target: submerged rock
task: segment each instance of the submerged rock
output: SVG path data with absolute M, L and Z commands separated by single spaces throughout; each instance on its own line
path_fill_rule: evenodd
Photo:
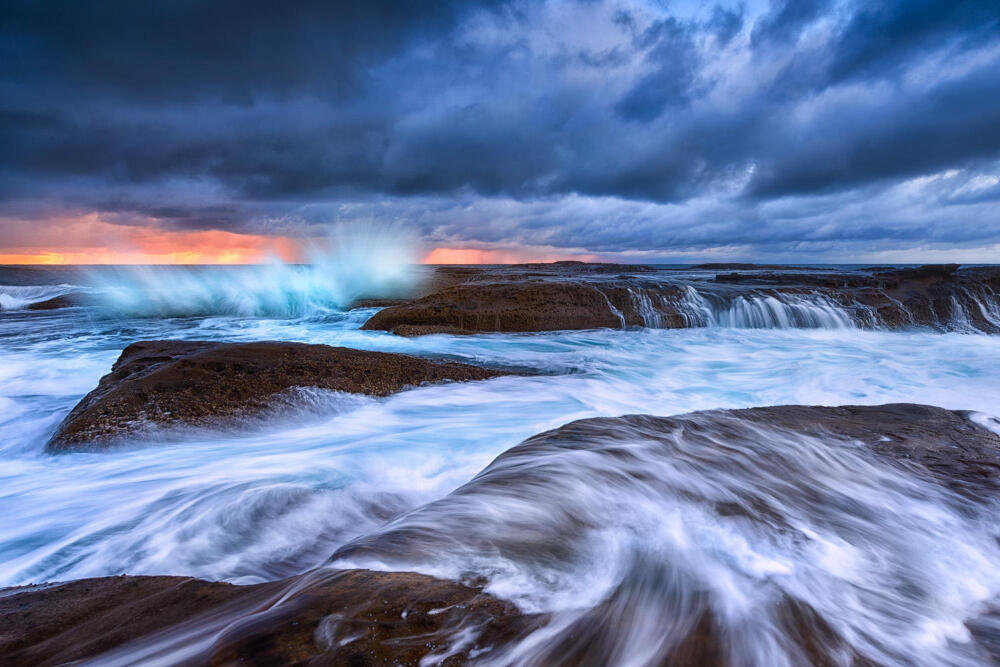
M 312 573 L 284 581 L 242 587 L 181 577 L 109 577 L 0 590 L 0 651 L 5 666 L 52 665 L 100 657 L 136 665 L 156 659 L 168 664 L 261 664 L 418 665 L 423 658 L 439 654 L 444 664 L 460 664 L 493 645 L 509 643 L 537 625 L 537 619 L 521 614 L 514 606 L 483 593 L 480 589 L 413 573 L 352 570 Z
M 92 301 L 84 295 L 79 293 L 71 293 L 59 296 L 33 303 L 26 307 L 27 310 L 39 311 L 52 310 L 89 305 Z
M 297 387 L 310 387 L 382 397 L 409 387 L 432 382 L 482 380 L 510 373 L 453 362 L 438 362 L 411 356 L 309 344 L 276 342 L 228 343 L 189 341 L 149 341 L 131 344 L 122 353 L 109 374 L 67 415 L 48 445 L 50 450 L 74 450 L 94 448 L 141 433 L 151 426 L 180 425 L 209 426 L 223 419 L 252 415 L 266 408 L 276 394 Z

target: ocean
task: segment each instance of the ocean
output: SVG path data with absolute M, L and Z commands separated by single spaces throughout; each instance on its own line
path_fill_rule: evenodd
M 555 638 L 584 613 L 614 613 L 621 634 L 621 664 L 640 664 L 663 647 L 670 604 L 711 607 L 747 665 L 797 664 L 774 620 L 781 593 L 806 601 L 861 654 L 895 664 L 979 664 L 964 622 L 998 600 L 1000 593 L 1000 516 L 994 501 L 975 507 L 943 488 L 909 478 L 845 442 L 831 449 L 766 428 L 742 452 L 720 451 L 713 467 L 680 448 L 671 458 L 636 450 L 644 484 L 618 477 L 613 457 L 541 476 L 519 501 L 483 492 L 468 495 L 459 509 L 439 503 L 524 439 L 579 419 L 794 404 L 828 406 L 915 403 L 972 411 L 981 424 L 1000 431 L 1000 337 L 954 323 L 942 327 L 860 328 L 835 305 L 810 299 L 710 317 L 689 329 L 631 328 L 407 337 L 358 329 L 378 308 L 348 309 L 354 299 L 372 292 L 404 292 L 413 272 L 322 272 L 309 267 L 0 268 L 0 587 L 121 574 L 174 574 L 245 584 L 281 579 L 322 565 L 339 550 L 416 519 L 445 535 L 464 520 L 509 534 L 537 522 L 551 535 L 568 534 L 542 552 L 488 547 L 454 538 L 432 554 L 419 550 L 386 558 L 347 554 L 334 565 L 415 571 L 455 579 L 483 578 L 489 591 L 527 611 L 560 614 L 547 631 Z M 535 375 L 420 387 L 379 399 L 307 388 L 239 427 L 157 432 L 111 451 L 50 454 L 43 449 L 59 423 L 132 341 L 159 339 L 320 343 L 537 371 Z M 787 525 L 750 522 L 715 511 L 719 498 L 759 494 Z M 694 284 L 715 274 L 658 266 L 657 279 Z M 72 307 L 34 311 L 28 305 L 71 294 L 90 297 Z M 526 642 L 507 657 L 528 664 L 539 653 Z M 601 603 L 622 594 L 629 602 L 609 612 Z M 822 495 L 822 503 L 810 504 L 805 488 Z M 560 522 L 585 521 L 577 531 Z

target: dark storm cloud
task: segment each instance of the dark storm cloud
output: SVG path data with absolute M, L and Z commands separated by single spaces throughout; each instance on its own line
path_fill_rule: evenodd
M 296 228 L 348 210 L 415 220 L 425 233 L 461 242 L 463 232 L 443 218 L 461 219 L 465 239 L 613 250 L 722 244 L 817 244 L 856 239 L 896 241 L 950 233 L 959 240 L 955 209 L 986 205 L 1000 145 L 1000 7 L 996 2 L 775 0 L 761 9 L 731 2 L 693 11 L 635 0 L 522 2 L 112 2 L 42 3 L 3 1 L 0 51 L 0 215 L 43 216 L 52 210 L 99 211 L 121 223 L 228 229 Z M 946 182 L 953 191 L 926 197 L 900 221 L 871 223 L 889 196 L 911 179 L 957 170 Z M 822 225 L 814 207 L 841 207 Z M 511 206 L 522 212 L 499 223 Z M 459 212 L 477 211 L 479 222 Z M 585 215 L 606 217 L 583 224 Z
M 919 97 L 897 97 L 890 94 L 870 96 L 868 100 L 853 99 L 832 103 L 801 129 L 791 125 L 785 129 L 800 133 L 794 145 L 773 151 L 769 160 L 762 161 L 749 190 L 757 197 L 814 192 L 846 187 L 890 178 L 920 175 L 949 167 L 963 167 L 997 155 L 1000 150 L 1000 78 L 997 66 L 1000 62 L 994 59 L 988 65 L 977 67 L 961 78 L 931 86 Z M 775 141 L 781 140 L 776 129 Z
M 683 106 L 689 101 L 698 66 L 697 56 L 690 29 L 673 18 L 652 25 L 639 41 L 640 48 L 649 50 L 644 59 L 653 65 L 651 71 L 642 77 L 615 106 L 615 110 L 625 119 L 648 122 L 659 117 L 668 106 Z
M 827 0 L 772 0 L 769 12 L 760 18 L 751 33 L 751 43 L 756 47 L 769 46 L 777 44 L 786 45 L 796 40 L 803 29 L 822 16 L 831 3 Z
M 1000 37 L 1000 4 L 992 0 L 892 0 L 887 2 L 863 4 L 852 16 L 833 45 L 830 72 L 832 81 L 836 82 L 860 75 L 895 74 L 929 47 L 939 46 L 956 52 Z
M 348 92 L 366 66 L 421 39 L 431 39 L 452 28 L 467 9 L 465 2 L 443 0 L 434 2 L 377 0 L 362 2 L 334 2 L 283 0 L 194 2 L 186 0 L 151 3 L 116 0 L 47 3 L 4 0 L 3 34 L 9 56 L 3 69 L 5 77 L 25 81 L 39 80 L 60 90 L 88 95 L 108 94 L 117 99 L 161 103 L 192 101 L 205 97 L 251 104 L 257 95 L 296 96 L 301 94 L 334 95 Z
M 743 27 L 744 15 L 744 7 L 741 5 L 735 8 L 728 8 L 717 5 L 713 7 L 711 18 L 707 23 L 707 27 L 712 34 L 717 38 L 722 45 L 727 45 L 740 31 Z

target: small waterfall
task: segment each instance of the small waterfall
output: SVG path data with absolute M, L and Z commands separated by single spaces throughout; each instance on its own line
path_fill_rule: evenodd
M 982 329 L 992 333 L 1000 332 L 1000 295 L 985 287 L 974 291 L 967 287 L 961 287 L 960 292 L 962 299 L 967 304 L 962 308 L 962 312 L 973 329 Z M 976 307 L 971 315 L 968 309 L 970 305 Z M 976 327 L 975 322 L 979 322 L 980 326 Z
M 679 327 L 687 328 L 702 327 L 728 327 L 748 329 L 846 329 L 855 327 L 855 320 L 851 310 L 820 294 L 755 294 L 734 296 L 710 292 L 702 293 L 690 285 L 684 285 L 678 293 L 629 288 L 633 306 L 645 325 L 650 328 Z
M 875 314 L 864 306 L 846 307 L 821 294 L 791 294 L 787 293 L 734 295 L 707 292 L 703 293 L 691 285 L 670 285 L 661 287 L 627 287 L 631 321 L 641 320 L 643 326 L 650 328 L 689 328 L 714 327 L 787 329 L 792 328 L 813 328 L 836 329 L 855 328 L 855 318 L 871 320 L 874 327 Z M 625 326 L 626 317 L 603 293 L 611 310 Z
M 929 327 L 943 331 L 952 331 L 972 333 L 1000 333 L 1000 296 L 988 285 L 980 283 L 953 283 L 922 294 L 913 294 L 901 299 L 883 291 L 876 295 L 884 304 L 877 308 L 858 305 L 851 306 L 860 325 L 873 328 L 898 328 L 902 326 Z
M 629 287 L 628 292 L 632 300 L 633 305 L 643 321 L 643 326 L 650 328 L 664 328 L 663 313 L 654 306 L 653 301 L 654 296 L 662 300 L 662 295 L 652 295 L 643 290 L 634 290 Z
M 621 328 L 626 328 L 626 321 L 624 313 L 620 309 L 616 307 L 606 293 L 595 286 L 594 290 L 600 294 L 604 298 L 611 313 L 619 319 Z
M 717 313 L 715 325 L 719 326 L 741 328 L 775 328 L 779 329 L 802 328 L 843 329 L 855 327 L 850 315 L 843 307 L 829 299 L 820 295 L 782 295 L 781 299 L 773 295 L 756 295 L 748 297 L 740 296 L 733 300 L 728 308 Z
M 605 287 L 592 284 L 622 327 L 635 326 L 660 329 L 712 327 L 754 329 L 895 329 L 903 327 L 929 327 L 941 330 L 1000 333 L 1000 298 L 990 285 L 981 283 L 947 284 L 929 291 L 912 293 L 887 290 L 845 290 L 820 287 L 776 288 L 722 286 L 700 282 L 654 282 L 646 280 L 615 284 Z
M 955 331 L 964 332 L 976 332 L 977 330 L 971 322 L 969 315 L 964 306 L 954 295 L 950 299 L 950 316 L 948 324 L 948 328 Z
M 627 288 L 626 301 L 618 300 L 629 323 L 639 323 L 650 328 L 728 327 L 733 328 L 776 329 L 808 328 L 815 329 L 895 329 L 903 327 L 928 327 L 944 331 L 1000 333 L 1000 295 L 987 280 L 943 282 L 916 290 L 828 288 L 824 287 L 774 288 L 721 286 L 709 283 L 691 282 L 633 285 Z
M 715 310 L 710 302 L 695 289 L 689 285 L 684 288 L 682 296 L 677 303 L 687 327 L 701 327 L 710 326 L 715 323 Z

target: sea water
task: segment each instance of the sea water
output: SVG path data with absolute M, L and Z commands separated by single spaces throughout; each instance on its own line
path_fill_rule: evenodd
M 788 404 L 829 405 L 910 402 L 978 412 L 983 424 L 1000 414 L 1000 336 L 925 330 L 861 330 L 829 318 L 809 328 L 748 328 L 728 320 L 686 330 L 636 329 L 406 338 L 358 329 L 377 309 L 342 310 L 353 289 L 323 302 L 314 283 L 306 307 L 275 308 L 270 286 L 252 308 L 210 299 L 189 313 L 162 304 L 143 312 L 99 303 L 42 313 L 8 308 L 0 316 L 0 586 L 119 574 L 173 574 L 248 583 L 279 579 L 323 564 L 339 549 L 434 509 L 505 451 L 530 436 L 577 419 L 630 414 L 674 415 L 699 410 Z M 587 483 L 600 461 L 581 461 L 577 486 L 556 478 L 554 489 L 575 489 L 575 509 L 601 528 L 568 540 L 566 562 L 510 561 L 464 546 L 431 560 L 416 553 L 378 562 L 340 562 L 465 578 L 477 572 L 491 581 L 489 590 L 529 610 L 558 614 L 546 632 L 507 654 L 511 662 L 545 661 L 542 649 L 590 608 L 625 587 L 635 589 L 622 620 L 622 663 L 644 664 L 665 640 L 653 619 L 664 613 L 662 567 L 694 581 L 712 581 L 712 604 L 730 615 L 732 636 L 745 637 L 746 664 L 794 664 L 794 655 L 776 639 L 772 616 L 753 613 L 772 590 L 762 582 L 779 580 L 818 610 L 864 654 L 890 662 L 899 659 L 899 642 L 923 642 L 913 660 L 927 664 L 976 664 L 964 624 L 1000 594 L 997 512 L 967 503 L 928 483 L 906 480 L 842 443 L 803 442 L 786 435 L 762 440 L 757 456 L 778 456 L 799 479 L 839 481 L 829 498 L 853 495 L 873 519 L 849 515 L 834 529 L 752 466 L 734 481 L 731 466 L 706 469 L 666 460 L 655 452 L 640 452 L 656 485 Z M 130 342 L 154 339 L 241 341 L 276 340 L 328 344 L 531 370 L 535 375 L 413 388 L 381 400 L 306 388 L 287 394 L 265 415 L 236 428 L 160 432 L 111 451 L 46 454 L 45 443 L 74 404 L 90 390 Z M 789 518 L 817 537 L 807 546 L 750 529 L 732 530 L 682 490 L 692 483 L 709 500 L 722 488 L 770 493 Z M 489 525 L 560 513 L 553 494 L 510 514 L 509 499 L 479 495 L 470 511 Z M 916 578 L 924 614 L 898 602 L 899 577 Z M 67 289 L 62 282 L 17 298 L 31 300 Z M 103 286 L 92 281 L 80 289 L 97 292 Z M 911 564 L 894 568 L 885 564 L 909 558 Z

